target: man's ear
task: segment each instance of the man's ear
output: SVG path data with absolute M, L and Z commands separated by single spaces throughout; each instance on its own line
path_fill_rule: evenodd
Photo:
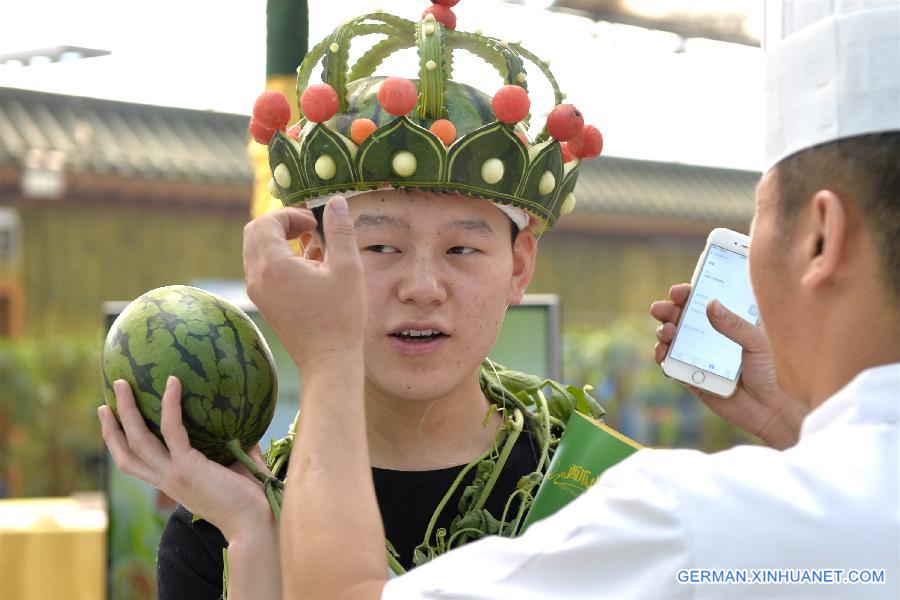
M 846 260 L 848 248 L 847 244 L 848 238 L 849 217 L 844 198 L 830 190 L 819 190 L 812 198 L 810 215 L 805 240 L 804 254 L 806 258 L 801 281 L 802 287 L 815 288 L 834 280 L 841 262 Z
M 324 249 L 318 231 L 305 231 L 300 236 L 299 240 L 303 256 L 311 260 L 320 261 L 324 261 Z
M 513 270 L 507 302 L 508 305 L 515 305 L 520 303 L 527 287 L 534 273 L 537 253 L 537 240 L 534 234 L 529 228 L 520 231 L 513 245 Z

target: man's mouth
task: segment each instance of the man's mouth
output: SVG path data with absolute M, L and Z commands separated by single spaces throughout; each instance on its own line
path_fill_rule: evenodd
M 390 334 L 391 336 L 404 341 L 413 342 L 426 342 L 435 340 L 444 337 L 448 336 L 444 333 L 435 329 L 426 329 L 422 330 L 410 329 L 404 329 Z

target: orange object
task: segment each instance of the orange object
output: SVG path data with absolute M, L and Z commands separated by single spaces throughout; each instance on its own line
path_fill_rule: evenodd
M 456 138 L 457 132 L 455 127 L 452 122 L 446 119 L 440 119 L 431 124 L 430 131 L 434 134 L 447 146 L 451 145 Z
M 367 118 L 358 118 L 352 122 L 350 132 L 351 138 L 355 144 L 360 145 L 377 129 L 377 125 L 371 120 Z

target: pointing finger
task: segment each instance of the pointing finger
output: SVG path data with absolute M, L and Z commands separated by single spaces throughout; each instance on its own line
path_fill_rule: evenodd
M 167 381 L 166 389 L 162 399 L 162 412 L 160 422 L 161 432 L 170 451 L 173 455 L 190 449 L 190 444 L 187 432 L 183 426 L 181 401 L 182 389 L 179 379 L 174 376 L 170 376 Z
M 101 435 L 117 467 L 122 473 L 139 479 L 158 488 L 158 482 L 153 470 L 132 451 L 122 430 L 111 409 L 107 406 L 100 406 L 97 412 L 101 423 Z
M 767 338 L 761 327 L 752 324 L 728 309 L 718 301 L 714 299 L 707 306 L 707 316 L 715 329 L 720 333 L 738 344 L 745 350 L 752 352 L 765 351 L 767 344 Z
M 128 445 L 138 457 L 148 464 L 164 463 L 168 458 L 168 452 L 163 444 L 148 428 L 143 417 L 137 408 L 131 387 L 127 381 L 121 379 L 114 382 L 114 388 L 118 412 Z
M 361 268 L 361 264 L 354 226 L 346 200 L 343 196 L 336 195 L 331 198 L 326 206 L 324 221 L 325 238 L 327 245 L 326 263 L 342 268 L 353 266 Z

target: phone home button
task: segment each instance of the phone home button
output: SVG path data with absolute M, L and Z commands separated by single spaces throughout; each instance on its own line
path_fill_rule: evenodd
M 694 383 L 700 384 L 705 381 L 705 373 L 701 371 L 696 371 L 692 374 L 691 378 Z

